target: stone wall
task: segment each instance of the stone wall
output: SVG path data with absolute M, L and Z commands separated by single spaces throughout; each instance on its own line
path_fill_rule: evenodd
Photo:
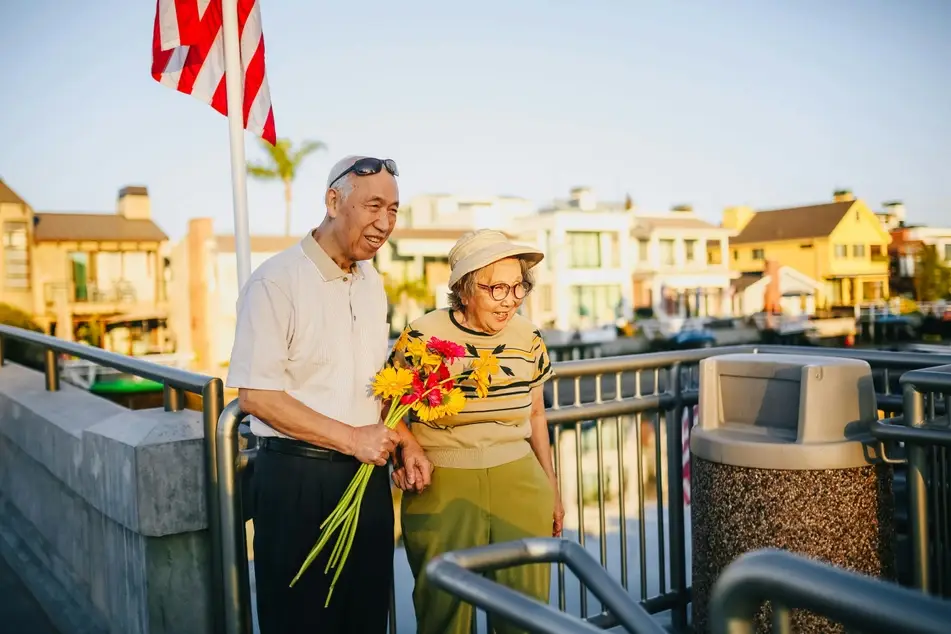
M 59 392 L 46 392 L 42 374 L 8 362 L 0 368 L 0 553 L 19 572 L 60 631 L 120 634 L 185 634 L 210 632 L 210 562 L 203 469 L 203 431 L 199 412 L 168 413 L 161 410 L 131 411 L 65 383 Z

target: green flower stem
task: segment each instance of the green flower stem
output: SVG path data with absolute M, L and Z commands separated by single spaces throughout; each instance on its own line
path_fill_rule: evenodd
M 325 608 L 329 606 L 330 600 L 337 581 L 343 569 L 343 562 L 345 562 L 350 552 L 355 535 L 359 518 L 359 513 L 362 502 L 362 495 L 356 503 L 356 511 L 352 527 L 349 533 L 346 546 L 343 555 L 343 561 L 336 571 L 331 583 L 325 603 Z M 341 536 L 341 541 L 343 541 Z
M 356 497 L 353 508 L 353 512 L 349 515 L 341 530 L 337 541 L 325 568 L 325 575 L 331 567 L 336 567 L 343 549 L 343 543 L 346 541 L 348 533 L 356 522 L 358 518 L 359 508 L 369 480 L 369 470 L 356 475 L 360 480 L 359 492 Z
M 324 571 L 326 575 L 332 567 L 336 570 L 325 604 L 328 605 L 336 582 L 348 557 L 354 540 L 363 498 L 375 465 L 369 464 L 362 464 L 344 492 L 335 508 L 321 524 L 321 535 L 296 575 L 290 584 L 292 588 L 326 546 L 333 535 L 339 530 L 338 536 Z M 412 404 L 401 404 L 389 411 L 384 424 L 392 430 L 412 408 Z
M 325 530 L 323 530 L 317 544 L 313 547 L 305 561 L 290 584 L 292 588 L 296 583 L 322 550 L 332 535 L 339 526 L 352 512 L 354 508 L 350 508 L 338 518 Z

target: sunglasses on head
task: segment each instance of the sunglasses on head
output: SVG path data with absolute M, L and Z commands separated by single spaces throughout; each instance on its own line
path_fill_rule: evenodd
M 360 176 L 366 176 L 380 173 L 384 168 L 394 177 L 399 176 L 397 165 L 392 159 L 381 159 L 368 157 L 359 159 L 350 167 L 337 176 L 330 184 L 329 189 L 338 181 L 348 174 L 353 173 Z

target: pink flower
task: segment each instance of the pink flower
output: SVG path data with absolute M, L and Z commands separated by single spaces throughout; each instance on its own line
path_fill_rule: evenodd
M 435 337 L 431 337 L 427 344 L 427 348 L 431 351 L 439 355 L 445 360 L 446 364 L 450 364 L 465 355 L 465 348 L 457 343 L 440 339 Z

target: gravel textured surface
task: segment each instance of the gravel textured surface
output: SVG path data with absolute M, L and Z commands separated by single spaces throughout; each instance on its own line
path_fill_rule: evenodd
M 724 568 L 742 553 L 768 547 L 780 548 L 873 576 L 894 580 L 894 503 L 891 484 L 891 470 L 885 466 L 870 466 L 848 470 L 808 471 L 779 471 L 752 469 L 716 464 L 694 457 L 692 467 L 693 624 L 696 633 L 709 632 L 708 599 L 713 583 Z M 792 632 L 823 634 L 844 631 L 841 627 L 813 614 L 797 610 L 791 613 Z M 770 632 L 771 610 L 767 602 L 757 615 L 757 632 Z

